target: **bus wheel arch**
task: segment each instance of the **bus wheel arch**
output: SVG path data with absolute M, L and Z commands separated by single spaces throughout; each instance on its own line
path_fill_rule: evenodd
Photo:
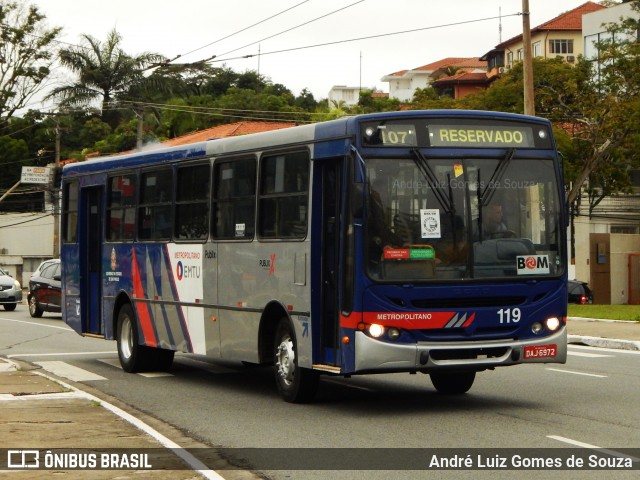
M 258 351 L 260 364 L 274 364 L 274 360 L 272 348 L 274 344 L 277 325 L 283 317 L 288 317 L 288 313 L 285 307 L 280 302 L 272 301 L 264 308 L 260 321 L 260 325 L 258 335 Z

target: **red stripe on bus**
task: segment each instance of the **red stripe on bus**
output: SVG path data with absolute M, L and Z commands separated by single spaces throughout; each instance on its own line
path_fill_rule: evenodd
M 465 328 L 469 326 L 473 321 L 475 317 L 475 313 L 476 312 L 472 313 L 465 323 L 464 323 L 462 327 Z
M 154 333 L 150 314 L 148 306 L 146 303 L 136 302 L 136 308 L 140 324 L 144 339 L 144 345 L 152 347 L 156 347 L 158 343 Z M 142 283 L 136 255 L 135 250 L 133 248 L 132 257 L 132 273 L 134 294 L 136 298 L 145 298 L 144 289 Z
M 386 326 L 392 326 L 407 329 L 435 329 L 444 328 L 447 323 L 452 319 L 456 312 L 358 312 L 354 312 L 347 316 L 341 315 L 340 321 L 341 327 L 348 328 L 357 328 L 358 323 L 363 322 L 367 324 L 377 323 Z M 472 315 L 463 326 L 468 326 L 473 320 L 475 314 Z

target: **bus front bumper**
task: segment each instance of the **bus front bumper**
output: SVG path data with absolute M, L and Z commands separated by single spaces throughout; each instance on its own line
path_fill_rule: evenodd
M 511 339 L 487 341 L 427 342 L 419 342 L 415 344 L 396 344 L 374 339 L 359 331 L 355 332 L 355 372 L 430 371 L 445 369 L 485 370 L 489 368 L 527 363 L 565 363 L 567 355 L 567 337 L 566 326 L 559 331 L 549 336 L 519 341 Z

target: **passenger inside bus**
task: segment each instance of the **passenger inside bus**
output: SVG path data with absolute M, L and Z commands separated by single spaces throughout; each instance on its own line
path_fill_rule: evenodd
M 404 243 L 401 237 L 391 230 L 390 225 L 391 207 L 386 186 L 379 181 L 374 180 L 370 185 L 368 221 L 370 252 L 369 250 L 371 261 L 377 261 L 382 258 L 384 247 L 400 247 Z

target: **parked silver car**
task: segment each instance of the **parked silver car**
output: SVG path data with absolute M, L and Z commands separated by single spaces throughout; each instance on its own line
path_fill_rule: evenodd
M 6 270 L 0 268 L 0 304 L 3 305 L 5 310 L 12 311 L 16 309 L 18 303 L 22 302 L 22 289 L 19 281 L 10 276 Z

